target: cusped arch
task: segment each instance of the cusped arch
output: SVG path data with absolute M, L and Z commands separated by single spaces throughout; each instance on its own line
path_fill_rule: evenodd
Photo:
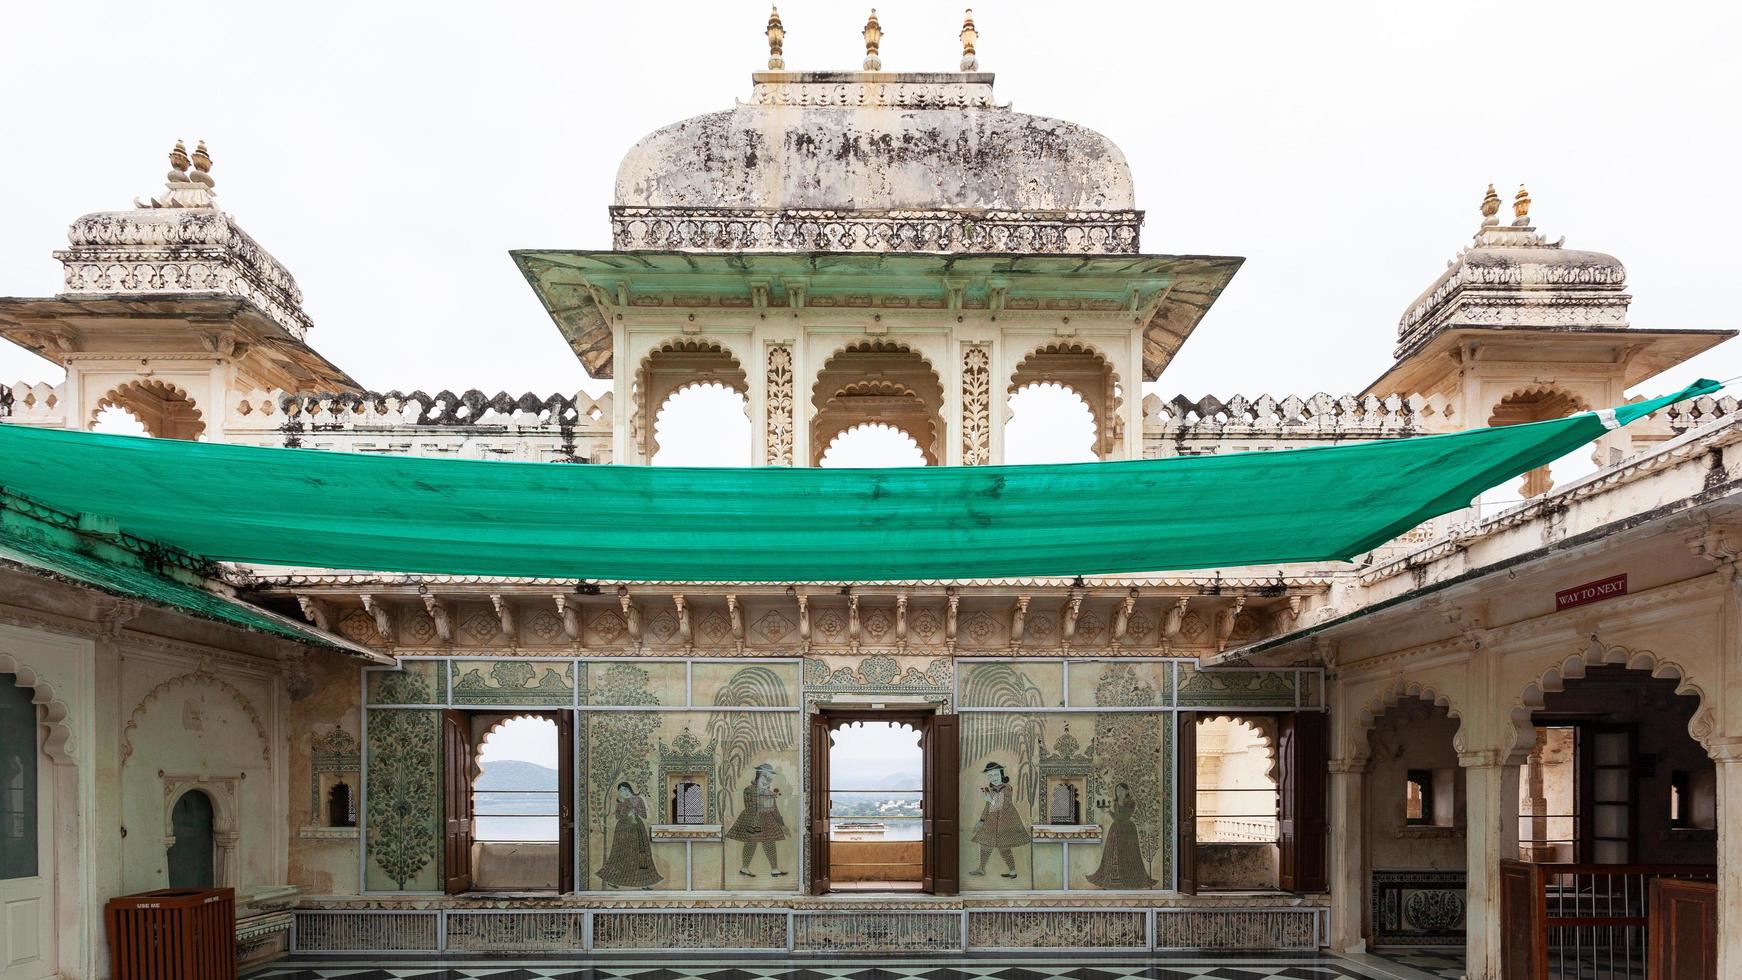
M 1100 459 L 1117 457 L 1124 435 L 1120 410 L 1124 394 L 1114 359 L 1093 344 L 1075 340 L 1044 343 L 1031 348 L 1017 364 L 1007 380 L 1005 395 L 1005 418 L 1008 423 L 1013 414 L 1009 399 L 1019 391 L 1037 385 L 1057 385 L 1078 395 L 1088 407 L 1095 427 L 1094 453 Z
M 1579 412 L 1592 410 L 1591 404 L 1583 397 L 1561 385 L 1544 382 L 1536 382 L 1515 387 L 1497 399 L 1490 408 L 1489 426 L 1495 426 L 1560 418 Z M 1513 407 L 1511 411 L 1506 410 L 1508 405 Z
M 147 433 L 155 437 L 190 440 L 197 439 L 206 429 L 202 410 L 186 389 L 161 379 L 148 378 L 128 381 L 114 386 L 97 400 L 86 423 L 87 428 L 93 427 L 103 411 L 113 408 L 124 410 L 138 420 Z
M 72 728 L 69 722 L 70 709 L 51 683 L 38 671 L 12 654 L 0 649 L 0 673 L 13 675 L 16 685 L 31 692 L 32 703 L 38 707 L 38 722 L 44 734 L 42 749 L 53 763 L 67 765 L 76 765 Z
M 812 465 L 819 464 L 827 447 L 842 434 L 867 423 L 885 423 L 914 437 L 929 464 L 936 465 L 944 461 L 947 429 L 943 416 L 944 390 L 939 373 L 923 352 L 903 342 L 884 339 L 860 339 L 841 344 L 822 364 L 812 383 L 811 398 L 814 413 L 811 424 Z
M 270 763 L 270 740 L 256 710 L 243 692 L 227 682 L 209 673 L 193 672 L 171 677 L 152 688 L 132 711 L 122 734 L 120 755 L 122 763 L 126 763 L 133 751 L 132 737 L 150 707 L 166 694 L 181 688 L 198 684 L 208 685 L 231 697 L 241 709 L 255 731 L 263 763 Z
M 1617 666 L 1646 673 L 1653 679 L 1676 680 L 1675 695 L 1695 697 L 1697 704 L 1688 727 L 1688 734 L 1710 754 L 1709 740 L 1717 732 L 1716 709 L 1709 704 L 1703 688 L 1689 681 L 1682 665 L 1647 650 L 1607 644 L 1594 634 L 1583 648 L 1546 668 L 1536 679 L 1526 685 L 1516 700 L 1511 713 L 1513 728 L 1508 749 L 1508 762 L 1520 764 L 1535 746 L 1536 732 L 1532 715 L 1546 708 L 1546 695 L 1564 691 L 1567 681 L 1583 678 L 1588 668 L 1598 666 Z
M 640 360 L 632 377 L 630 435 L 645 461 L 650 461 L 658 450 L 654 429 L 657 418 L 670 398 L 678 392 L 698 385 L 717 384 L 746 398 L 747 413 L 749 385 L 747 373 L 738 357 L 727 343 L 710 337 L 672 337 L 652 347 Z
M 1262 723 L 1261 719 L 1237 714 L 1223 713 L 1212 715 L 1202 715 L 1196 720 L 1200 724 L 1207 722 L 1225 721 L 1237 726 L 1246 727 L 1254 733 L 1256 743 L 1263 751 L 1266 761 L 1266 776 L 1274 783 L 1278 781 L 1280 774 L 1276 735 Z
M 1399 677 L 1388 687 L 1372 696 L 1355 714 L 1348 753 L 1350 760 L 1363 764 L 1371 759 L 1371 742 L 1368 736 L 1373 731 L 1384 714 L 1404 701 L 1412 700 L 1445 709 L 1449 718 L 1459 724 L 1454 739 L 1454 748 L 1461 751 L 1463 729 L 1460 712 L 1449 695 L 1433 684 L 1412 681 Z
M 497 732 L 510 723 L 522 720 L 538 721 L 549 724 L 560 734 L 560 728 L 548 713 L 533 711 L 522 711 L 496 717 L 476 740 L 476 745 L 472 752 L 470 762 L 470 778 L 474 783 L 482 774 L 481 757 L 485 746 Z
M 831 452 L 844 441 L 863 431 L 886 430 L 905 439 L 907 444 L 920 456 L 921 461 L 927 465 L 936 465 L 933 459 L 914 434 L 901 427 L 883 422 L 862 422 L 850 426 L 834 434 L 817 455 L 818 465 L 828 458 Z

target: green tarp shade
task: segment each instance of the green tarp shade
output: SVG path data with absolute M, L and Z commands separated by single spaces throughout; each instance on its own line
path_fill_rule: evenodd
M 360 655 L 375 657 L 368 649 L 316 631 L 253 606 L 152 571 L 118 553 L 122 550 L 88 546 L 81 548 L 76 535 L 20 527 L 14 520 L 0 520 L 0 564 L 14 564 L 31 572 L 198 617 Z M 57 543 L 53 537 L 74 539 Z
M 705 582 L 873 581 L 1079 575 L 1348 559 L 1432 517 L 1467 505 L 1478 493 L 1568 453 L 1606 431 L 1605 416 L 1622 425 L 1677 401 L 1718 391 L 1718 382 L 1701 381 L 1670 396 L 1546 422 L 1300 450 L 1080 464 L 859 470 L 800 468 L 712 469 L 444 460 L 185 442 L 0 425 L 0 485 L 70 513 L 109 517 L 131 534 L 213 558 L 295 566 L 468 575 Z

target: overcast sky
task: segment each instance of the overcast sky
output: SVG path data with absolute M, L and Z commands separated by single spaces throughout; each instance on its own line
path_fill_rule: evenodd
M 1357 390 L 1389 364 L 1398 315 L 1477 229 L 1482 189 L 1492 179 L 1506 200 L 1526 181 L 1539 228 L 1575 247 L 1611 252 L 1627 263 L 1636 327 L 1731 327 L 1742 182 L 1737 180 L 1742 20 L 1736 4 L 1463 3 L 1281 4 L 979 1 L 981 66 L 998 74 L 997 95 L 1020 110 L 1080 121 L 1117 141 L 1134 169 L 1145 252 L 1245 255 L 1248 262 L 1153 391 L 1224 395 Z M 209 141 L 220 204 L 294 272 L 315 323 L 310 342 L 367 386 L 565 391 L 591 386 L 506 253 L 521 247 L 608 248 L 606 212 L 617 162 L 633 141 L 662 124 L 732 105 L 764 60 L 764 2 L 143 4 L 84 1 L 0 6 L 8 153 L 0 153 L 9 216 L 0 239 L 0 295 L 51 295 L 60 285 L 56 249 L 71 218 L 158 192 L 174 139 Z M 961 10 L 952 4 L 878 0 L 888 70 L 953 70 Z M 833 0 L 790 0 L 782 6 L 791 69 L 855 68 L 865 9 Z M 1732 344 L 1646 387 L 1664 391 L 1693 377 L 1742 375 L 1742 346 Z M 56 380 L 56 368 L 0 344 L 0 379 Z

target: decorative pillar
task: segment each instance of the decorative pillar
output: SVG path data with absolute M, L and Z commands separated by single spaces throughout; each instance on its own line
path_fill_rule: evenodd
M 1713 738 L 1706 745 L 1715 763 L 1717 799 L 1718 962 L 1717 977 L 1742 976 L 1742 828 L 1737 816 L 1742 815 L 1742 735 L 1724 738 Z
M 1502 980 L 1500 939 L 1502 930 L 1499 873 L 1499 861 L 1518 858 L 1519 786 L 1520 766 L 1507 762 L 1507 754 L 1499 749 L 1459 753 L 1459 763 L 1465 770 L 1467 818 L 1466 895 L 1466 980 Z
M 795 380 L 793 350 L 789 344 L 768 344 L 766 352 L 766 365 L 764 411 L 764 464 L 772 466 L 793 466 L 795 447 Z
M 1335 760 L 1329 766 L 1329 797 L 1331 840 L 1329 861 L 1330 921 L 1330 948 L 1338 953 L 1365 952 L 1365 897 L 1367 889 L 1367 840 L 1365 818 L 1365 790 L 1371 762 Z
M 960 464 L 965 466 L 988 465 L 994 461 L 992 449 L 992 407 L 989 345 L 980 343 L 970 343 L 962 345 L 960 446 Z

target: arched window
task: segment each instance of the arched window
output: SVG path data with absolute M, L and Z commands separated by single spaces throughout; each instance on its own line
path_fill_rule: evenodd
M 331 787 L 328 793 L 328 827 L 356 827 L 356 810 L 355 799 L 351 786 L 341 779 Z
M 119 405 L 108 405 L 98 410 L 90 430 L 98 433 L 152 437 L 142 421 L 131 410 Z
M 15 674 L 0 674 L 0 880 L 34 877 L 38 875 L 38 783 L 39 729 L 31 691 L 17 685 Z
M 167 856 L 169 885 L 175 888 L 209 888 L 215 884 L 214 811 L 212 798 L 201 790 L 189 790 L 176 801 L 171 814 L 171 826 L 174 843 L 169 847 Z
M 656 449 L 651 465 L 674 466 L 750 466 L 752 461 L 751 423 L 747 413 L 747 402 L 743 394 L 720 383 L 697 383 L 682 388 L 672 394 L 658 410 L 654 432 Z
M 1099 458 L 1096 453 L 1097 424 L 1089 405 L 1076 390 L 1058 383 L 1035 382 L 1018 389 L 1009 398 L 1009 420 L 1005 426 L 1003 460 L 1011 464 L 1062 463 L 1094 461 Z
M 883 423 L 864 423 L 841 432 L 823 451 L 819 465 L 824 468 L 874 468 L 926 466 L 927 458 L 911 434 Z
M 478 748 L 476 759 L 480 772 L 474 784 L 473 803 L 475 841 L 556 842 L 559 838 L 558 728 L 554 721 L 546 717 L 527 715 L 507 719 L 491 729 Z

